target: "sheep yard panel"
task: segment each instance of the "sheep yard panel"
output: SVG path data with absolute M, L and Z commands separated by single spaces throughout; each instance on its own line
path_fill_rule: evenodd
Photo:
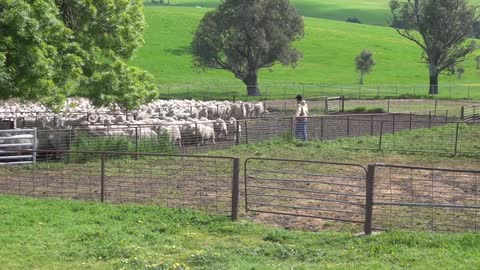
M 375 179 L 373 187 L 373 227 L 380 230 L 401 229 L 448 232 L 480 232 L 480 170 L 460 170 L 377 164 L 375 164 Z
M 234 158 L 220 157 L 185 156 L 149 154 L 119 153 L 40 151 L 44 155 L 60 155 L 64 157 L 63 161 L 46 160 L 32 165 L 0 166 L 0 193 L 14 195 L 42 198 L 54 198 L 75 199 L 116 203 L 134 203 L 149 204 L 172 208 L 186 208 L 200 210 L 210 213 L 231 215 L 232 207 L 232 184 L 234 165 Z
M 251 158 L 245 162 L 245 203 L 246 211 L 268 215 L 291 216 L 357 223 L 364 223 L 365 219 L 366 189 L 366 168 L 361 165 L 311 161 Z

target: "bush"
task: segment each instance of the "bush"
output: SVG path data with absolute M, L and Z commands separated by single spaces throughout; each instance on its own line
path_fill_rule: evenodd
M 385 113 L 386 111 L 382 108 L 370 108 L 372 109 L 368 109 L 367 112 L 370 113 Z
M 346 21 L 346 22 L 353 23 L 361 24 L 361 22 L 358 18 L 354 17 L 352 18 L 348 18 Z

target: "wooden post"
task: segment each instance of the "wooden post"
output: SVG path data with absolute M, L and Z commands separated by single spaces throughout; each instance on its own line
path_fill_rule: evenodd
M 381 121 L 380 130 L 379 139 L 379 143 L 378 150 L 381 150 L 382 146 L 383 133 L 383 129 L 384 123 L 385 122 Z
M 454 149 L 454 155 L 456 156 L 458 151 L 458 147 L 459 131 L 459 124 L 457 121 L 456 128 L 455 144 Z
M 100 191 L 101 199 L 100 197 L 102 204 L 105 200 L 105 154 L 102 153 L 101 156 L 101 172 Z
M 368 167 L 366 179 L 366 195 L 365 214 L 364 231 L 365 235 L 371 235 L 372 231 L 373 215 L 373 209 L 374 201 L 373 203 L 374 195 L 374 186 L 375 170 L 375 166 L 373 165 L 368 165 Z
M 432 113 L 431 109 L 429 112 L 429 117 L 428 122 L 429 120 L 429 126 L 427 127 L 431 128 Z
M 238 158 L 234 158 L 233 161 L 232 182 L 232 195 L 231 216 L 231 220 L 235 222 L 238 218 L 239 200 L 239 186 L 240 180 L 239 182 L 240 176 L 240 159 Z

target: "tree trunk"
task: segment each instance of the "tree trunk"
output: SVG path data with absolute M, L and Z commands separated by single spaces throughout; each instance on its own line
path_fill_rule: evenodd
M 438 81 L 439 74 L 438 73 L 435 65 L 434 64 L 430 64 L 429 67 L 429 82 L 430 80 L 429 93 L 431 95 L 438 95 L 439 92 Z
M 258 86 L 258 80 L 256 71 L 251 73 L 249 73 L 246 78 L 243 79 L 244 84 L 246 85 L 247 89 L 248 96 L 261 96 L 261 94 L 260 90 Z
M 429 94 L 432 95 L 438 95 L 439 91 L 438 82 L 438 74 L 433 74 L 435 75 L 430 75 L 430 81 Z
M 360 80 L 359 84 L 362 85 L 363 85 L 363 79 L 364 75 L 362 72 L 360 76 Z

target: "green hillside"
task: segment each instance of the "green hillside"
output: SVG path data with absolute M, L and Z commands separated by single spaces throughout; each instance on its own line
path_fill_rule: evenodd
M 354 17 L 358 18 L 363 24 L 383 25 L 387 25 L 387 21 L 389 13 L 389 0 L 314 0 L 291 0 L 301 14 L 307 17 L 321 18 L 334 20 L 345 21 L 347 18 Z M 220 0 L 170 0 L 170 5 L 175 6 L 185 6 L 194 7 L 199 6 L 211 8 L 216 7 L 220 2 Z M 480 5 L 480 0 L 471 0 L 472 4 Z M 147 4 L 153 2 L 150 0 L 144 0 Z M 163 0 L 166 2 L 169 0 Z
M 367 48 L 374 51 L 377 64 L 372 74 L 366 77 L 366 85 L 423 84 L 428 84 L 427 66 L 419 62 L 421 51 L 417 46 L 402 38 L 392 28 L 350 23 L 314 18 L 305 18 L 305 26 L 306 34 L 304 39 L 296 44 L 304 54 L 303 59 L 295 69 L 286 68 L 278 66 L 271 71 L 262 71 L 260 75 L 260 83 L 267 84 L 307 83 L 312 84 L 318 84 L 322 83 L 348 85 L 356 84 L 358 79 L 354 69 L 353 59 L 362 49 Z M 160 84 L 197 84 L 231 85 L 242 89 L 242 83 L 226 71 L 215 71 L 201 72 L 193 68 L 189 48 L 193 33 L 203 15 L 208 9 L 181 7 L 145 6 L 145 13 L 148 25 L 145 35 L 145 45 L 137 53 L 132 64 L 143 67 L 154 75 Z M 480 80 L 480 70 L 475 70 L 475 62 L 472 56 L 464 65 L 466 72 L 461 81 L 454 77 L 443 76 L 440 82 L 452 84 L 477 84 Z

